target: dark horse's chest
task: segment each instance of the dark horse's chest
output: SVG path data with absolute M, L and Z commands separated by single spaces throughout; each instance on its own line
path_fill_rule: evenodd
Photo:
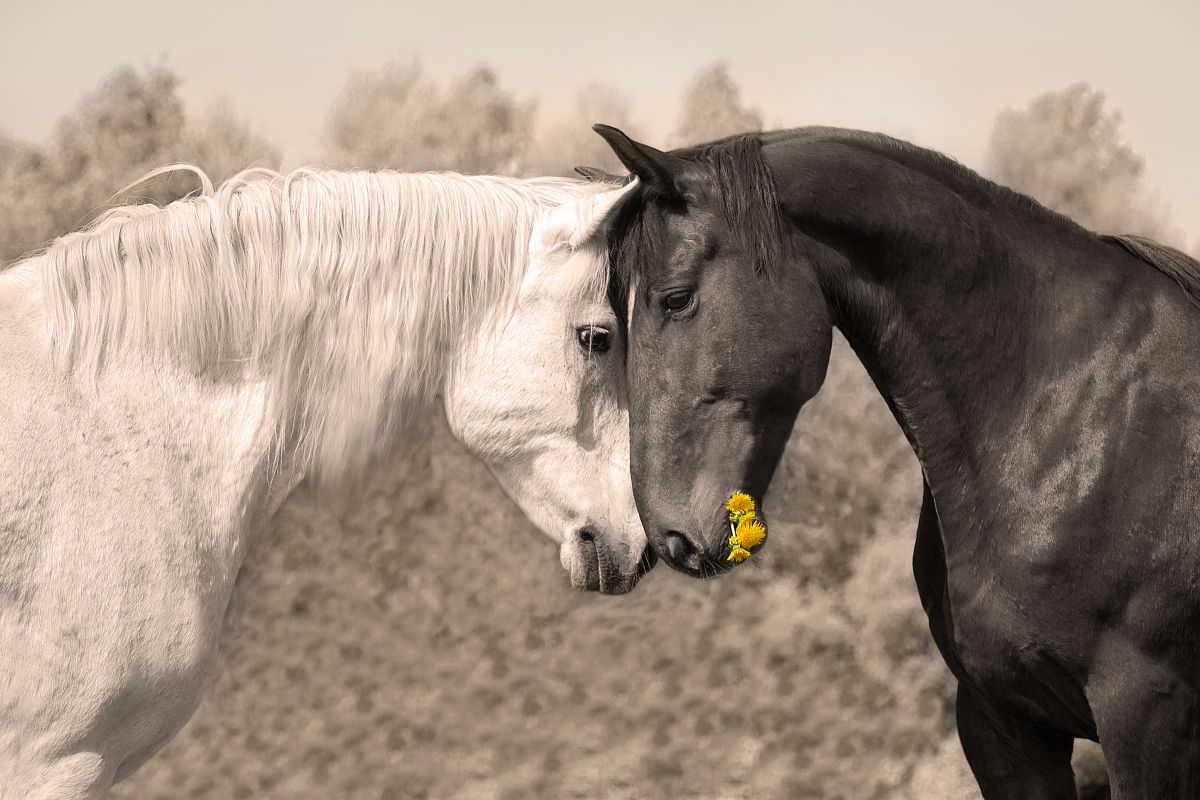
M 1047 633 L 1044 620 L 1029 619 L 1020 598 L 1014 598 L 1007 588 L 992 580 L 972 575 L 952 575 L 947 566 L 939 520 L 928 485 L 926 485 L 914 552 L 914 574 L 933 637 L 949 668 L 959 681 L 1033 717 L 1069 730 L 1078 738 L 1096 738 L 1095 725 L 1084 692 L 1084 676 L 1071 647 L 1061 645 L 1053 631 Z

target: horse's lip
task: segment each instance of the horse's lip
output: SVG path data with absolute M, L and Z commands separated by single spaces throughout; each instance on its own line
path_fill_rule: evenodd
M 641 559 L 639 561 L 635 575 L 638 580 L 651 570 L 658 563 L 658 555 L 651 546 L 647 545 L 644 549 Z
M 615 576 L 605 576 L 604 571 L 600 570 L 601 581 L 600 592 L 607 595 L 618 595 L 628 593 L 634 589 L 642 577 L 646 574 L 656 565 L 658 558 L 654 550 L 647 545 L 633 573 L 619 574 Z
M 598 547 L 592 535 L 588 534 L 580 537 L 580 553 L 586 572 L 584 584 L 581 588 L 585 591 L 603 591 L 604 583 L 604 576 Z

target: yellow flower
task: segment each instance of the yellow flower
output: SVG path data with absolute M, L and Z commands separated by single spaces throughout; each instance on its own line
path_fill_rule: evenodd
M 747 550 L 740 547 L 734 547 L 727 558 L 728 561 L 732 561 L 738 563 L 750 557 L 751 553 Z
M 734 492 L 731 496 L 729 501 L 725 505 L 725 510 L 730 512 L 730 524 L 737 525 L 747 515 L 754 516 L 754 502 L 746 492 Z
M 735 492 L 730 498 L 726 505 L 726 509 L 730 512 L 731 516 L 736 514 L 739 515 L 754 511 L 755 507 L 754 502 L 750 496 L 742 492 Z
M 744 518 L 737 527 L 735 534 L 740 541 L 740 546 L 748 550 L 758 546 L 766 539 L 766 529 L 764 525 L 751 517 L 752 518 Z

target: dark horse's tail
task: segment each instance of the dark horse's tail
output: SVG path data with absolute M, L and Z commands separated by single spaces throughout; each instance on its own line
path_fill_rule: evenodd
M 1101 240 L 1119 246 L 1141 260 L 1153 266 L 1170 277 L 1181 287 L 1192 303 L 1200 307 L 1200 263 L 1183 252 L 1144 237 L 1128 235 L 1100 235 Z

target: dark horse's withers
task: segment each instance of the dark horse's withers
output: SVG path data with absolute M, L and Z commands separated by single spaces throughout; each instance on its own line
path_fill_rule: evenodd
M 663 560 L 694 575 L 723 569 L 727 543 L 719 509 L 731 489 L 763 495 L 800 407 L 823 382 L 833 325 L 843 332 L 890 406 L 920 460 L 926 482 L 913 565 L 937 646 L 959 681 L 958 723 L 961 742 L 985 798 L 1074 798 L 1070 758 L 1074 737 L 1101 741 L 1116 798 L 1200 798 L 1200 308 L 1200 263 L 1146 240 L 1100 237 L 937 154 L 877 135 L 823 128 L 741 136 L 665 154 L 600 125 L 599 131 L 643 184 L 619 220 L 614 250 L 630 332 L 628 358 L 635 493 L 647 532 Z

